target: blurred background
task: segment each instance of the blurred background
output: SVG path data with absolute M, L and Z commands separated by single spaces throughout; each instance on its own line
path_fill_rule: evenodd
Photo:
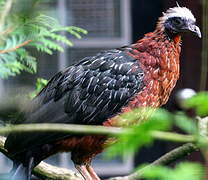
M 37 74 L 22 73 L 21 75 L 6 79 L 0 79 L 0 91 L 6 91 L 7 89 L 25 86 L 29 86 L 34 87 L 37 77 L 48 79 L 54 75 L 55 73 L 87 56 L 93 55 L 101 50 L 110 49 L 127 45 L 143 37 L 144 34 L 154 30 L 157 19 L 167 8 L 176 6 L 176 0 L 87 0 L 53 0 L 43 2 L 41 7 L 50 15 L 58 18 L 62 25 L 77 26 L 87 30 L 89 33 L 79 40 L 69 37 L 74 43 L 74 47 L 65 47 L 65 53 L 55 53 L 52 55 L 48 55 L 41 53 L 34 52 L 38 60 Z M 175 111 L 179 108 L 175 101 L 175 95 L 177 91 L 186 88 L 190 88 L 199 91 L 207 88 L 207 71 L 206 42 L 199 39 L 188 34 L 183 38 L 181 60 L 181 75 L 176 87 L 168 103 L 165 107 L 171 111 Z M 157 141 L 152 147 L 144 148 L 137 154 L 128 156 L 124 155 L 124 158 L 119 158 L 109 161 L 103 159 L 101 154 L 93 163 L 96 171 L 99 175 L 104 177 L 117 175 L 128 174 L 135 167 L 142 163 L 152 162 L 153 161 L 174 147 L 171 144 Z M 206 31 L 206 6 L 203 6 L 202 0 L 186 1 L 188 0 L 178 0 L 179 5 L 191 9 L 197 20 L 197 23 L 205 35 Z M 68 154 L 63 153 L 52 157 L 45 161 L 61 167 L 71 168 L 70 158 Z M 2 155 L 0 155 L 0 173 L 7 171 L 11 166 L 11 162 Z M 194 153 L 187 159 L 195 161 L 203 161 L 199 153 Z

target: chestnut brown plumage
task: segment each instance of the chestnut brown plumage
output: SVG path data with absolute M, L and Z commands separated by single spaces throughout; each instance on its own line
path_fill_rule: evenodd
M 110 126 L 119 126 L 119 120 L 118 115 L 123 112 L 128 112 L 134 108 L 143 107 L 159 107 L 166 103 L 179 77 L 179 59 L 181 48 L 181 35 L 186 32 L 191 32 L 201 37 L 200 30 L 195 24 L 195 19 L 190 10 L 184 7 L 169 8 L 158 21 L 155 31 L 147 34 L 142 39 L 131 45 L 116 49 L 103 52 L 91 57 L 87 57 L 78 63 L 57 74 L 51 79 L 47 85 L 37 96 L 32 102 L 32 108 L 24 113 L 24 119 L 23 123 L 67 123 Z M 99 179 L 90 165 L 91 161 L 94 156 L 102 151 L 107 140 L 107 136 L 76 135 L 72 135 L 61 133 L 40 132 L 27 134 L 23 133 L 11 133 L 7 138 L 5 146 L 14 161 L 13 175 L 13 179 L 21 178 L 29 180 L 31 175 L 31 170 L 41 161 L 49 156 L 58 152 L 71 151 L 72 155 L 72 159 L 76 167 L 86 180 L 94 179 Z

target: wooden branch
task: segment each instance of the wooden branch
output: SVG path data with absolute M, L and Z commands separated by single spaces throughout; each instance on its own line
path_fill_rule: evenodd
M 83 179 L 80 174 L 77 173 L 71 170 L 50 165 L 44 162 L 42 162 L 35 168 L 34 169 L 32 173 L 36 176 L 42 179 L 59 180 L 83 180 Z
M 28 132 L 59 132 L 73 134 L 88 134 L 107 135 L 119 135 L 123 133 L 127 133 L 127 131 L 129 130 L 120 128 L 112 127 L 97 126 L 85 125 L 68 124 L 48 123 L 44 123 L 36 124 L 38 123 L 35 123 L 31 124 L 27 124 L 11 125 L 3 127 L 0 127 L 0 134 L 3 135 L 9 134 L 11 132 L 21 132 L 19 133 Z
M 136 180 L 140 179 L 143 173 L 148 170 L 151 169 L 152 166 L 161 165 L 165 165 L 169 164 L 186 156 L 193 152 L 197 151 L 199 150 L 197 146 L 191 143 L 187 143 L 177 148 L 166 154 L 157 160 L 155 161 L 151 164 L 127 176 L 121 177 L 116 177 L 108 179 L 109 180 Z
M 83 179 L 79 174 L 72 171 L 64 168 L 60 168 L 55 166 L 50 165 L 44 162 L 42 162 L 35 168 L 34 169 L 32 173 L 36 176 L 44 179 L 57 180 L 63 179 L 64 180 L 83 180 Z M 6 156 L 9 158 L 10 158 L 8 153 L 6 149 L 5 150 L 4 145 L 6 138 L 1 136 L 0 137 L 0 152 L 1 152 Z
M 8 49 L 0 50 L 0 54 L 7 53 L 14 51 L 19 48 L 24 46 L 31 42 L 33 40 L 28 40 L 26 41 L 22 42 L 24 43 L 19 44 L 16 46 L 12 48 Z
M 197 141 L 196 137 L 195 137 L 191 135 L 187 135 L 175 133 L 170 132 L 156 131 L 152 131 L 152 133 L 151 134 L 153 138 L 160 140 L 166 141 L 170 141 L 180 143 L 193 143 Z M 206 138 L 203 140 L 208 142 L 208 139 Z
M 52 124 L 43 123 L 39 124 L 28 124 L 12 125 L 0 128 L 0 135 L 5 135 L 11 132 L 59 132 L 73 134 L 84 134 L 103 135 L 116 136 L 120 135 L 124 133 L 132 133 L 131 129 L 125 128 L 112 127 L 98 126 L 85 125 L 65 124 L 58 124 L 54 123 Z M 193 143 L 197 142 L 197 140 L 194 136 L 190 135 L 185 135 L 176 133 L 157 131 L 152 131 L 151 136 L 152 134 L 152 137 L 159 140 L 175 142 L 182 143 Z M 204 136 L 201 140 L 202 142 L 202 139 L 204 143 L 208 143 L 208 138 Z

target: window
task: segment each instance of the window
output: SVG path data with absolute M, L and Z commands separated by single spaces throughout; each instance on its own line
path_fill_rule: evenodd
M 51 8 L 50 13 L 55 12 L 57 13 L 62 24 L 81 27 L 89 31 L 88 35 L 81 40 L 73 39 L 74 46 L 71 48 L 66 48 L 64 53 L 56 54 L 52 56 L 44 55 L 39 55 L 38 59 L 40 59 L 39 63 L 38 74 L 35 76 L 47 78 L 51 77 L 57 71 L 78 61 L 87 56 L 93 55 L 103 50 L 120 47 L 131 43 L 131 29 L 130 6 L 130 0 L 60 0 L 57 3 L 49 4 Z M 102 153 L 93 161 L 95 169 L 99 175 L 107 176 L 108 175 L 125 174 L 132 170 L 133 166 L 133 157 L 117 158 L 110 161 L 103 160 Z M 63 153 L 51 157 L 46 160 L 46 162 L 63 167 L 69 168 L 73 167 L 68 153 Z M 25 84 L 30 85 L 32 81 L 34 84 L 34 76 L 29 75 L 22 76 L 16 77 L 8 81 L 5 81 L 4 86 L 11 86 L 11 80 L 13 85 Z M 0 169 L 2 170 L 1 166 L 6 163 L 0 163 Z

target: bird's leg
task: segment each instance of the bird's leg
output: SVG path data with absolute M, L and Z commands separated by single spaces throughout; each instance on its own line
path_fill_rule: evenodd
M 93 180 L 100 180 L 100 179 L 92 167 L 93 166 L 87 165 L 86 167 Z
M 75 167 L 83 177 L 85 180 L 93 180 L 87 169 L 85 165 L 75 165 Z

